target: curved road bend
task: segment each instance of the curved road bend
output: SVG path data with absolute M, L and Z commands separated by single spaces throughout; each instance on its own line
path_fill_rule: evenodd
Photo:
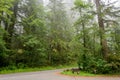
M 0 75 L 0 80 L 120 80 L 120 77 L 75 77 L 67 76 L 59 74 L 62 70 L 47 70 L 49 71 L 45 71 L 33 72 L 19 73 L 12 74 Z

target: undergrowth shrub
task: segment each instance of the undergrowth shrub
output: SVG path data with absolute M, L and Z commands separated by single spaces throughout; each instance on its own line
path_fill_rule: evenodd
M 120 59 L 119 61 L 120 58 L 117 56 L 112 56 L 112 55 L 108 57 L 108 60 L 107 61 L 101 58 L 96 57 L 88 55 L 83 54 L 83 55 L 79 57 L 78 65 L 80 69 L 82 69 L 84 71 L 91 72 L 89 73 L 102 74 L 117 73 L 119 73 L 120 71 Z

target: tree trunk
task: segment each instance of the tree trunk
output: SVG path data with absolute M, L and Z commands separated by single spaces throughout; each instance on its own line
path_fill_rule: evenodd
M 82 22 L 83 34 L 83 44 L 84 48 L 88 47 L 86 45 L 86 35 L 85 28 L 85 24 Z M 86 51 L 86 50 L 85 49 L 85 51 Z
M 104 24 L 103 19 L 101 15 L 102 14 L 101 9 L 100 0 L 95 0 L 97 12 L 98 16 L 97 14 L 98 18 L 98 22 L 100 31 L 100 43 L 102 48 L 101 49 L 102 56 L 106 59 L 107 59 L 108 50 L 107 41 L 104 36 L 105 34 Z
M 86 43 L 87 45 L 86 40 L 86 34 L 85 29 L 85 25 L 84 21 L 82 21 L 81 26 L 82 26 L 83 34 L 83 43 L 84 49 L 84 53 L 86 53 L 86 47 L 87 49 Z M 80 15 L 82 18 L 81 14 L 82 16 L 82 12 L 80 8 L 79 11 Z
M 17 1 L 14 3 L 14 7 L 9 9 L 13 12 L 12 16 L 7 16 L 8 19 L 10 19 L 10 23 L 6 21 L 4 21 L 5 27 L 5 31 L 9 32 L 8 33 L 7 36 L 5 33 L 4 38 L 4 39 L 6 43 L 6 47 L 9 49 L 13 48 L 12 47 L 12 39 L 14 32 L 14 28 L 17 17 L 18 5 L 18 3 L 16 3 Z
M 3 24 L 2 23 L 3 19 L 2 21 L 3 17 L 1 16 L 3 16 L 3 12 L 4 11 L 0 12 L 0 16 L 1 14 L 0 19 L 0 27 L 4 27 L 2 26 Z

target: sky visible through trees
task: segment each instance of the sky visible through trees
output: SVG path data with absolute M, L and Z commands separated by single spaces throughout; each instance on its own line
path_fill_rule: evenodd
M 120 2 L 115 2 L 112 0 L 75 0 L 69 5 L 65 4 L 63 0 L 44 0 L 45 5 L 44 3 L 43 5 L 43 0 L 0 0 L 0 56 L 0 70 L 5 69 L 5 70 L 9 69 L 12 70 L 24 68 L 31 68 L 37 67 L 50 66 L 67 65 L 73 63 L 77 63 L 79 68 L 84 71 L 97 74 L 118 73 L 120 72 L 120 8 L 119 4 Z

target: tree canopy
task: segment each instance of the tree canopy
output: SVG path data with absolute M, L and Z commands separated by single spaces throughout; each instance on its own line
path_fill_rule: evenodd
M 85 71 L 87 71 L 93 73 L 115 73 L 120 72 L 120 15 L 120 5 L 116 6 L 116 2 L 111 2 L 110 0 L 104 1 L 106 0 L 75 0 L 72 8 L 70 11 L 74 13 L 71 14 L 69 11 L 67 7 L 66 6 L 67 2 L 66 4 L 64 0 L 49 0 L 49 2 L 47 6 L 43 5 L 43 0 L 0 0 L 0 70 L 3 68 L 7 68 L 11 69 L 18 68 L 35 67 L 59 65 L 71 64 L 72 63 L 77 63 L 79 68 Z

